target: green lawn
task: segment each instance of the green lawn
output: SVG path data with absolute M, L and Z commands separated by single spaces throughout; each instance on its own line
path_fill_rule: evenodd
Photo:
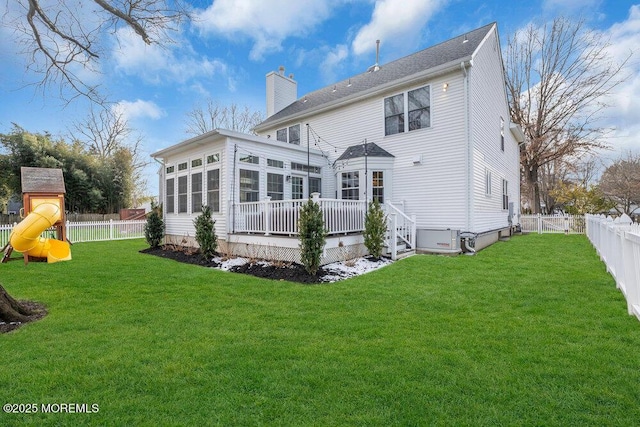
M 584 236 L 528 235 L 498 243 L 472 257 L 414 256 L 358 278 L 327 285 L 306 285 L 270 281 L 188 265 L 137 253 L 146 246 L 143 240 L 74 244 L 73 261 L 55 264 L 11 262 L 0 266 L 0 281 L 15 298 L 41 301 L 49 307 L 47 318 L 1 336 L 0 403 L 44 404 L 63 403 L 98 404 L 99 413 L 0 414 L 0 425 L 150 425 L 296 426 L 525 425 L 637 425 L 640 419 L 640 321 L 627 315 L 625 300 Z

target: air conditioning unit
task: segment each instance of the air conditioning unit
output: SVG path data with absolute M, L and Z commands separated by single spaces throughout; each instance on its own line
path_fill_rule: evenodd
M 461 252 L 460 241 L 460 230 L 442 229 L 416 229 L 416 242 L 417 250 L 421 251 L 439 253 L 457 253 Z

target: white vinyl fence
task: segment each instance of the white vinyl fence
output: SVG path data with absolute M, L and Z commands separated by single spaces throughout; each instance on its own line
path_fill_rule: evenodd
M 606 266 L 608 271 L 616 281 L 617 288 L 621 290 L 627 301 L 628 313 L 640 319 L 640 224 L 633 223 L 627 214 L 615 219 L 601 215 L 586 215 L 586 220 L 587 236 Z
M 581 215 L 520 215 L 520 224 L 523 232 L 535 232 L 539 234 L 548 233 L 581 234 L 585 234 L 585 217 Z
M 144 232 L 145 220 L 110 220 L 108 221 L 72 222 L 67 222 L 67 238 L 72 243 L 97 241 L 117 240 L 139 238 L 144 238 Z M 0 249 L 8 243 L 11 232 L 16 224 L 0 225 Z M 51 231 L 51 237 L 55 237 L 55 231 Z M 46 237 L 49 231 L 46 231 L 42 234 Z

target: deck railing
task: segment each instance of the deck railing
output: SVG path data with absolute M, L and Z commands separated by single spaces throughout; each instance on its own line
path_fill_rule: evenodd
M 144 238 L 144 232 L 145 220 L 110 220 L 108 221 L 70 222 L 66 222 L 67 228 L 67 237 L 70 242 L 75 243 L 81 242 L 100 241 L 140 238 Z M 0 225 L 0 249 L 8 243 L 11 232 L 17 223 L 12 224 Z M 55 230 L 51 229 L 52 237 L 55 237 Z M 44 231 L 42 236 L 47 236 L 48 231 Z
M 293 236 L 298 234 L 298 224 L 300 209 L 307 201 L 303 199 L 291 200 L 272 200 L 268 198 L 262 201 L 239 203 L 232 207 L 232 232 L 239 233 L 252 233 L 268 235 L 289 235 Z M 366 201 L 351 200 L 326 199 L 317 197 L 313 199 L 320 205 L 326 229 L 329 235 L 357 232 L 364 230 L 364 219 L 367 207 Z
M 628 307 L 628 313 L 640 319 L 640 224 L 632 223 L 631 219 L 625 215 L 615 219 L 601 215 L 592 215 L 586 214 L 586 235 L 607 267 L 608 271 L 616 282 L 617 288 L 621 290 L 626 299 Z

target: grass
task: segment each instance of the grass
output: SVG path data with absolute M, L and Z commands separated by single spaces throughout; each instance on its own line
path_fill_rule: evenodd
M 414 256 L 367 275 L 329 285 L 305 285 L 271 281 L 188 265 L 137 253 L 146 246 L 142 240 L 74 244 L 72 262 L 54 264 L 11 262 L 0 266 L 0 280 L 14 297 L 44 302 L 50 311 L 47 318 L 0 337 L 3 360 L 0 375 L 0 403 L 74 403 L 99 404 L 98 414 L 0 414 L 0 425 L 276 425 L 288 426 L 397 425 L 636 425 L 640 416 L 640 321 L 627 315 L 625 300 L 584 236 L 528 235 L 497 243 L 473 257 Z

